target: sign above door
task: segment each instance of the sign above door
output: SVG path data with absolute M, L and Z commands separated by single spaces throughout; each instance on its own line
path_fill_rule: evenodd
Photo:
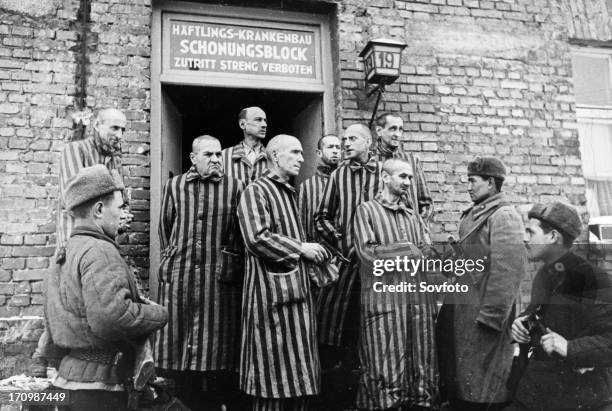
M 322 84 L 321 49 L 321 25 L 299 24 L 252 19 L 240 19 L 218 16 L 207 16 L 172 13 L 164 13 L 162 33 L 162 57 L 163 61 L 162 75 L 167 74 L 175 76 L 232 78 L 230 79 L 255 80 L 286 81 L 315 84 Z

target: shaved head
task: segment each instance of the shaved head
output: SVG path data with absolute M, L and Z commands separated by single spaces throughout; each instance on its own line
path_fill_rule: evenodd
M 259 107 L 254 106 L 242 109 L 239 114 L 239 127 L 243 130 L 244 138 L 255 139 L 252 141 L 259 141 L 264 139 L 266 135 L 267 125 L 267 118 L 265 112 Z
M 358 124 L 354 124 L 349 126 L 345 131 L 345 135 L 349 134 L 353 134 L 356 133 L 362 136 L 362 137 L 371 139 L 372 135 L 370 130 L 366 125 L 359 123 Z
M 93 123 L 94 137 L 101 152 L 106 155 L 121 155 L 121 141 L 126 128 L 127 119 L 125 115 L 119 110 L 115 108 L 105 108 L 98 112 Z
M 244 108 L 239 112 L 238 117 L 239 120 L 244 119 L 246 119 L 250 111 L 258 110 L 259 111 L 263 112 L 263 111 L 260 107 L 256 106 L 250 106 L 252 107 L 248 107 Z
M 383 170 L 382 174 L 383 186 L 383 195 L 388 198 L 395 200 L 401 196 L 407 193 L 412 183 L 413 174 L 412 165 L 404 159 L 391 159 L 385 161 L 382 166 Z
M 372 141 L 371 132 L 368 127 L 363 124 L 353 124 L 346 128 L 343 137 L 343 143 L 345 154 L 345 159 L 358 161 L 364 163 L 368 160 L 368 151 Z
M 113 118 L 118 118 L 123 119 L 124 123 L 126 120 L 126 118 L 123 112 L 115 108 L 106 108 L 102 109 L 97 113 L 96 120 L 100 122 L 105 122 Z
M 266 147 L 266 154 L 269 161 L 272 161 L 274 154 L 279 152 L 291 145 L 295 145 L 296 143 L 301 146 L 301 144 L 297 138 L 293 136 L 284 134 L 280 134 L 272 138 L 268 143 Z
M 217 138 L 209 135 L 203 135 L 195 138 L 192 143 L 192 152 L 196 153 L 197 152 L 199 151 L 199 147 L 201 143 L 206 142 L 210 142 L 217 143 L 221 148 L 220 142 Z
M 412 173 L 412 168 L 411 164 L 407 161 L 403 159 L 392 158 L 385 161 L 382 166 L 382 170 L 388 174 L 392 175 L 396 172 L 405 169 L 407 166 L 410 170 L 411 175 Z
M 277 174 L 282 178 L 286 180 L 297 175 L 304 160 L 302 146 L 299 140 L 293 136 L 282 134 L 274 137 L 270 140 L 266 148 L 266 153 L 268 160 L 268 168 Z

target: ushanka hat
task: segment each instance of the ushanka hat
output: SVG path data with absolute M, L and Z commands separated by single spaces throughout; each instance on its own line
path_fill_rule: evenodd
M 502 161 L 496 158 L 492 157 L 476 157 L 473 161 L 469 162 L 468 167 L 468 175 L 474 175 L 492 177 L 498 178 L 504 180 L 506 176 L 506 168 Z
M 77 206 L 95 198 L 117 191 L 121 191 L 125 188 L 120 176 L 116 170 L 109 170 L 103 165 L 100 164 L 84 168 L 80 170 L 75 177 L 70 180 L 64 192 L 65 206 L 66 210 L 71 210 Z
M 571 237 L 573 240 L 579 236 L 582 230 L 582 223 L 578 214 L 575 208 L 559 201 L 555 201 L 547 204 L 535 204 L 528 213 L 528 217 L 538 219 L 547 223 L 558 230 Z

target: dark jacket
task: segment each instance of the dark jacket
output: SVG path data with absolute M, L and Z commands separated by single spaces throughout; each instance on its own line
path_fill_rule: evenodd
M 572 253 L 568 253 L 556 262 L 543 266 L 536 275 L 533 285 L 531 303 L 524 314 L 537 313 L 543 325 L 568 340 L 568 350 L 566 359 L 556 355 L 548 356 L 538 343 L 518 387 L 515 400 L 517 406 L 531 410 L 573 410 L 598 408 L 612 401 L 612 281 L 610 275 L 595 268 L 582 258 Z
M 50 332 L 54 343 L 71 351 L 62 360 L 57 374 L 68 381 L 85 382 L 100 382 L 108 384 L 117 384 L 123 382 L 118 373 L 118 363 L 104 359 L 128 350 L 145 337 L 164 326 L 168 318 L 167 309 L 161 306 L 144 304 L 140 298 L 133 275 L 121 256 L 117 244 L 110 238 L 94 227 L 81 226 L 74 229 L 67 244 L 66 261 L 49 274 L 46 301 L 46 315 Z

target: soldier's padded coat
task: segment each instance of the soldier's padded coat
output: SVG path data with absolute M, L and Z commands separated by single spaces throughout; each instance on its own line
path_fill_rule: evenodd
M 92 349 L 112 352 L 119 351 L 156 331 L 166 324 L 168 317 L 167 310 L 162 306 L 145 304 L 141 302 L 133 275 L 121 256 L 117 244 L 95 227 L 85 227 L 81 226 L 74 229 L 67 245 L 66 261 L 54 272 L 50 274 L 47 286 L 46 315 L 50 332 L 55 344 L 67 349 Z M 58 372 L 59 376 L 69 381 L 84 382 L 100 382 L 108 384 L 121 384 L 116 365 L 106 365 L 74 358 L 69 354 L 62 359 Z

